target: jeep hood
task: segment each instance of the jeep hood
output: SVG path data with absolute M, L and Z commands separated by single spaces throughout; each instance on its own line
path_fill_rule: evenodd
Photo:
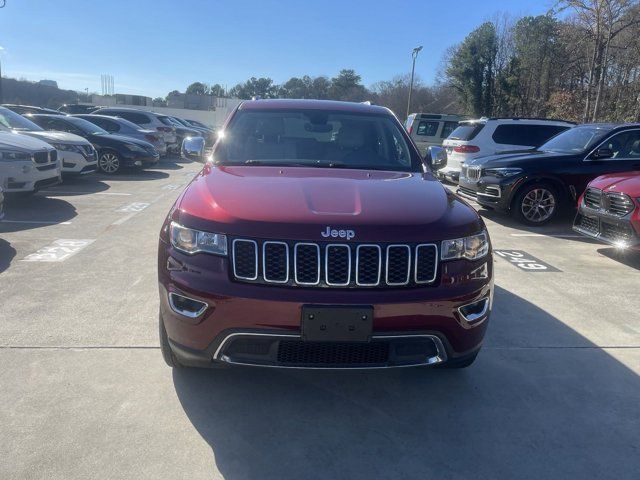
M 22 131 L 21 134 L 26 135 L 43 140 L 43 141 L 64 144 L 74 144 L 85 145 L 89 143 L 86 139 L 77 135 L 71 133 L 55 131 Z
M 589 186 L 610 192 L 615 192 L 624 193 L 634 198 L 640 198 L 640 171 L 632 171 L 634 172 L 629 172 L 613 174 L 609 174 L 598 177 L 591 182 L 590 182 Z
M 324 240 L 320 234 L 327 227 L 352 230 L 356 233 L 352 241 L 417 242 L 455 238 L 476 233 L 484 227 L 477 213 L 463 201 L 444 188 L 430 173 L 417 173 L 296 167 L 242 166 L 213 166 L 207 165 L 182 194 L 172 218 L 185 226 L 219 233 L 257 238 L 290 239 L 317 241 Z
M 36 150 L 40 151 L 44 149 L 50 150 L 52 147 L 45 142 L 41 140 L 22 134 L 6 132 L 0 132 L 0 148 L 7 149 L 16 149 L 31 152 Z

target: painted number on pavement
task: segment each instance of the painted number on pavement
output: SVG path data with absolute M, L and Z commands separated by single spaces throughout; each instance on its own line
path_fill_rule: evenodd
M 129 204 L 117 210 L 119 212 L 139 212 L 143 210 L 149 206 L 149 203 L 134 202 L 134 203 Z
M 61 262 L 65 260 L 78 252 L 94 241 L 93 239 L 61 239 L 54 241 L 51 245 L 41 248 L 36 252 L 25 257 L 22 261 L 37 262 Z
M 562 271 L 552 266 L 521 250 L 494 250 L 495 254 L 506 260 L 513 265 L 524 271 L 531 272 L 560 272 Z

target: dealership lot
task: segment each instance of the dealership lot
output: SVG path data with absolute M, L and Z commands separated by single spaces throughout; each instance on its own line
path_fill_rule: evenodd
M 157 336 L 157 286 L 155 262 L 158 230 L 172 202 L 201 165 L 174 159 L 142 173 L 78 178 L 24 200 L 8 202 L 6 218 L 0 224 L 0 299 L 0 478 L 352 478 L 635 478 L 640 467 L 640 416 L 636 413 L 640 397 L 640 258 L 579 237 L 569 229 L 570 218 L 539 229 L 524 229 L 504 215 L 482 210 L 495 250 L 496 294 L 488 336 L 477 362 L 467 370 L 303 371 L 239 368 L 220 370 L 170 370 L 161 359 Z

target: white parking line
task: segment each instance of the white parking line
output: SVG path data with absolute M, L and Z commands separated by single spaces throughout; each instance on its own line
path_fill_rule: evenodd
M 40 193 L 50 194 L 71 195 L 93 195 L 91 194 L 100 195 L 123 196 L 131 196 L 131 193 L 115 192 L 95 192 L 73 191 L 69 191 L 47 190 L 41 190 Z
M 135 202 L 124 206 L 117 210 L 119 212 L 139 212 L 143 210 L 149 206 L 151 204 L 147 203 L 139 202 Z
M 58 239 L 50 245 L 40 249 L 36 252 L 25 257 L 22 261 L 33 262 L 61 262 L 72 256 L 96 240 L 92 239 Z
M 18 220 L 2 219 L 4 220 L 0 220 L 0 223 L 8 223 L 27 224 L 31 224 L 54 225 L 69 225 L 73 222 L 67 221 L 62 222 L 50 221 L 40 221 L 22 220 Z
M 129 214 L 128 214 L 113 222 L 112 225 L 120 225 L 124 223 L 137 214 L 139 212 L 133 212 Z

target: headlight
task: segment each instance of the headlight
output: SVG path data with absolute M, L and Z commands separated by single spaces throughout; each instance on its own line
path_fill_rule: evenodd
M 170 238 L 172 246 L 185 253 L 192 254 L 200 252 L 204 252 L 213 254 L 227 256 L 227 240 L 226 235 L 200 231 L 184 227 L 172 221 L 170 227 Z
M 483 257 L 488 254 L 489 246 L 489 242 L 486 232 L 483 231 L 479 234 L 462 238 L 442 241 L 441 248 L 441 259 L 444 260 L 459 259 L 463 258 L 471 260 L 475 260 Z
M 500 178 L 505 178 L 513 176 L 521 173 L 524 171 L 520 168 L 492 168 L 488 169 L 483 169 L 483 174 Z
M 0 150 L 0 160 L 31 160 L 31 154 L 21 151 L 16 151 Z
M 129 150 L 133 152 L 139 152 L 146 153 L 145 149 L 138 145 L 130 143 L 125 143 L 124 146 Z
M 83 153 L 78 145 L 69 144 L 65 144 L 51 143 L 51 144 L 56 150 L 63 151 L 69 151 L 79 153 Z

